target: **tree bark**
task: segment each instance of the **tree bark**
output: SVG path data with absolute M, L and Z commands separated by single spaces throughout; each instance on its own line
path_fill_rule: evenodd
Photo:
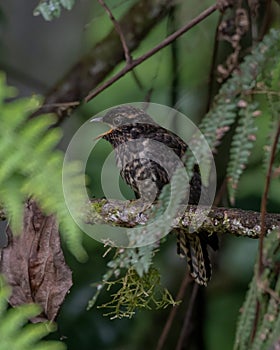
M 173 228 L 188 228 L 190 224 L 194 219 L 203 216 L 207 217 L 197 231 L 207 231 L 209 235 L 215 233 L 220 234 L 231 234 L 237 236 L 246 236 L 252 238 L 259 238 L 261 230 L 260 221 L 260 213 L 256 212 L 233 208 L 212 207 L 207 215 L 208 208 L 193 206 L 187 206 L 187 208 L 183 215 L 178 216 L 173 219 Z M 137 201 L 125 202 L 115 200 L 95 199 L 91 201 L 90 208 L 83 219 L 89 224 L 109 224 L 114 226 L 133 227 L 146 224 L 151 216 L 149 209 L 142 212 L 139 208 Z M 267 213 L 265 218 L 266 234 L 268 234 L 273 230 L 280 228 L 280 214 Z

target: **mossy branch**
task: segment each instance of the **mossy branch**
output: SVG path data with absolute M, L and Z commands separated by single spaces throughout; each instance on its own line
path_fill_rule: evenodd
M 233 208 L 218 208 L 212 207 L 208 214 L 208 208 L 204 207 L 188 206 L 183 215 L 179 215 L 173 219 L 174 223 L 173 228 L 183 227 L 187 228 L 194 219 L 204 216 L 206 217 L 198 231 L 206 231 L 210 234 L 216 233 L 219 234 L 231 234 L 237 236 L 246 236 L 252 238 L 259 238 L 260 232 L 260 213 L 256 212 Z M 89 224 L 109 224 L 113 226 L 134 227 L 137 225 L 143 225 L 148 222 L 152 215 L 150 210 L 139 211 L 138 201 L 123 202 L 115 200 L 97 199 L 93 199 L 84 219 Z M 266 226 L 266 234 L 272 230 L 280 228 L 280 214 L 267 213 L 265 222 Z

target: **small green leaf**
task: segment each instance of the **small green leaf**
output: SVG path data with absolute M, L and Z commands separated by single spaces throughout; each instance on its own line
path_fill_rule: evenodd
M 71 10 L 75 3 L 75 0 L 60 0 L 63 7 L 67 9 L 67 10 Z
M 54 19 L 59 17 L 61 14 L 61 7 L 62 7 L 68 10 L 71 10 L 75 2 L 75 0 L 41 0 L 37 7 L 34 9 L 33 14 L 35 16 L 42 15 L 43 17 L 46 21 L 50 21 Z

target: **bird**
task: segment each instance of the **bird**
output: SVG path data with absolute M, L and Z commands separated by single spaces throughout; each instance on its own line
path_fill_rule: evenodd
M 105 115 L 90 120 L 94 122 L 101 122 L 106 124 L 111 128 L 96 138 L 103 139 L 109 142 L 114 149 L 117 167 L 119 168 L 121 176 L 124 180 L 133 190 L 137 199 L 142 199 L 151 204 L 157 200 L 164 186 L 170 183 L 172 177 L 176 169 L 181 166 L 184 166 L 183 162 L 188 146 L 178 135 L 156 123 L 151 116 L 142 109 L 129 105 L 122 105 L 110 109 Z M 207 246 L 210 246 L 213 250 L 217 250 L 219 246 L 218 238 L 216 234 L 208 235 L 208 232 L 189 232 L 184 228 L 174 228 L 177 239 L 177 253 L 182 257 L 186 257 L 187 263 L 189 267 L 189 273 L 197 284 L 206 286 L 210 279 L 212 272 L 211 263 L 209 258 Z M 204 192 L 198 165 L 196 164 L 193 169 L 192 177 L 189 182 L 188 204 L 195 205 L 199 203 L 200 197 Z

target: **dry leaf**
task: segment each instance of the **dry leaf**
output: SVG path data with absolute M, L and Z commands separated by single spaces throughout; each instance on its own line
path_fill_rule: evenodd
M 61 246 L 57 222 L 54 215 L 47 216 L 43 214 L 34 200 L 28 200 L 25 206 L 24 219 L 24 225 L 22 234 L 18 236 L 13 236 L 9 227 L 8 230 L 9 243 L 7 247 L 2 250 L 0 265 L 0 270 L 5 276 L 12 289 L 12 294 L 9 301 L 12 306 L 16 306 L 26 303 L 36 303 L 40 305 L 43 311 L 41 315 L 32 320 L 32 322 L 39 322 L 47 320 L 54 320 L 64 299 L 72 284 L 72 274 L 70 268 L 66 265 Z

